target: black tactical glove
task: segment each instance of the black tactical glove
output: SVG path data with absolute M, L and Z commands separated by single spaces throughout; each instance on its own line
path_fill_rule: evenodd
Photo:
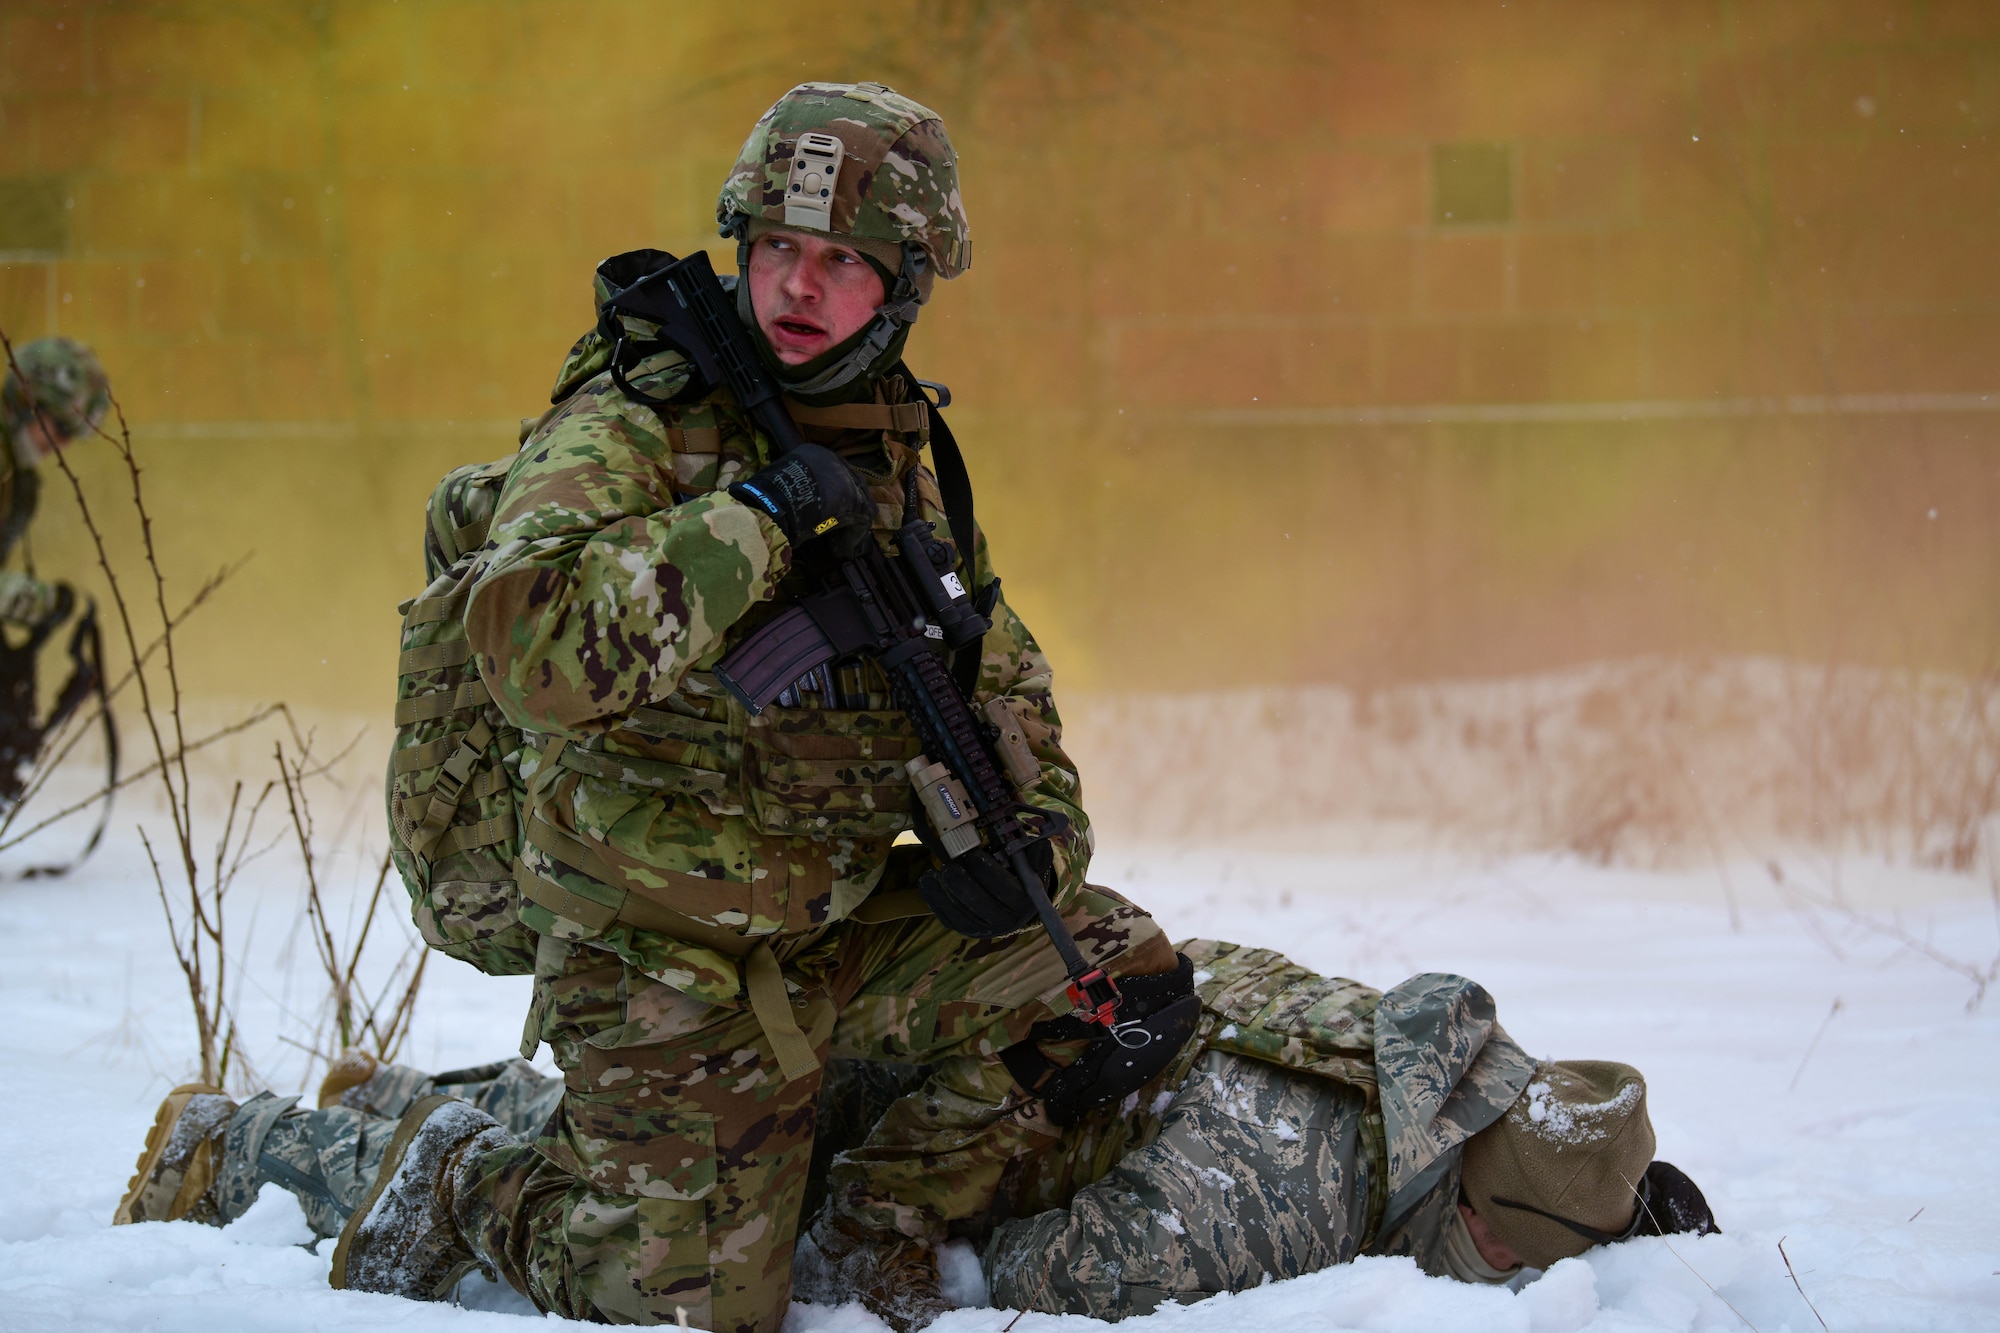
M 979 939 L 998 938 L 1024 929 L 1036 922 L 1038 913 L 1008 862 L 985 848 L 976 848 L 948 861 L 920 806 L 916 812 L 916 831 L 941 863 L 920 876 L 916 888 L 939 922 L 956 933 Z M 1053 838 L 1068 829 L 1068 821 L 1059 814 L 1046 814 L 1043 833 L 1025 848 L 1026 859 L 1047 893 L 1054 868 Z
M 1703 1193 L 1687 1175 L 1668 1162 L 1657 1160 L 1650 1164 L 1642 1179 L 1638 1191 L 1640 1204 L 1633 1235 L 1711 1234 L 1720 1231 Z
M 857 540 L 851 534 L 866 534 L 875 519 L 876 508 L 861 480 L 839 456 L 826 447 L 808 442 L 795 448 L 766 469 L 727 488 L 731 496 L 766 513 L 795 545 L 840 532 L 843 542 Z

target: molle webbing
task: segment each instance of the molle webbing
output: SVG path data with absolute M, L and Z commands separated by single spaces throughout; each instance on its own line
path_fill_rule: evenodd
M 401 801 L 395 808 L 406 824 L 402 831 L 413 854 L 432 860 L 471 847 L 489 845 L 512 837 L 516 828 L 512 814 L 503 814 L 446 832 L 468 790 L 475 801 L 499 792 L 510 782 L 504 767 L 496 765 L 475 778 L 472 772 L 495 737 L 494 729 L 481 717 L 443 756 L 440 771 L 430 787 L 420 815 L 412 812 L 425 794 L 422 790 Z M 417 703 L 447 697 L 441 693 L 404 702 Z M 404 653 L 406 659 L 427 652 L 421 648 Z M 463 647 L 461 643 L 432 645 L 439 648 Z M 392 774 L 411 771 L 392 764 Z
M 625 878 L 587 844 L 530 815 L 527 843 L 550 858 L 560 869 L 602 891 L 601 899 L 540 875 L 524 861 L 516 867 L 518 886 L 525 897 L 560 917 L 599 933 L 617 924 L 659 932 L 740 960 L 745 995 L 776 1055 L 787 1082 L 812 1072 L 820 1066 L 811 1042 L 799 1027 L 772 939 L 747 937 L 727 928 L 685 916 L 653 897 L 662 889 L 629 883 L 621 889 L 615 881 Z M 670 880 L 701 878 L 655 869 L 647 872 Z M 553 753 L 544 762 L 559 760 Z
M 470 581 L 459 584 L 452 592 L 435 597 L 414 599 L 405 604 L 404 617 L 408 625 L 426 624 L 460 618 L 469 597 Z
M 573 744 L 564 747 L 555 762 L 574 772 L 609 781 L 661 790 L 671 790 L 718 798 L 727 794 L 730 779 L 724 774 L 663 761 L 583 749 Z
M 667 429 L 669 447 L 673 452 L 688 454 L 717 454 L 721 447 L 721 430 L 714 426 L 670 425 Z
M 517 824 L 513 814 L 503 814 L 446 830 L 430 851 L 433 860 L 477 847 L 498 845 L 511 842 L 517 834 Z
M 617 729 L 656 739 L 664 739 L 713 748 L 723 748 L 729 743 L 729 729 L 726 722 L 694 717 L 666 710 L 642 706 L 634 709 L 621 720 Z
M 930 415 L 928 405 L 922 401 L 889 404 L 859 403 L 812 407 L 787 400 L 792 417 L 802 427 L 817 427 L 826 429 L 886 431 L 918 436 L 921 441 L 928 441 L 930 433 Z
M 394 752 L 392 763 L 393 771 L 397 774 L 404 774 L 423 770 L 443 763 L 463 744 L 463 738 L 456 735 L 446 735 L 429 742 Z
M 454 528 L 451 534 L 454 545 L 461 551 L 475 550 L 485 545 L 490 523 L 490 517 L 474 520 L 464 525 Z
M 660 901 L 655 895 L 671 892 L 683 880 L 691 890 L 712 887 L 703 877 L 650 868 L 647 873 L 667 880 L 666 887 L 636 884 L 586 843 L 556 828 L 538 814 L 529 815 L 526 843 L 599 891 L 593 895 L 577 891 L 540 876 L 524 863 L 520 868 L 523 893 L 547 909 L 590 930 L 600 932 L 618 924 L 660 932 L 730 956 L 741 957 L 752 951 L 758 942 L 727 927 L 689 917 Z
M 398 661 L 398 675 L 405 675 L 413 672 L 449 668 L 463 665 L 471 655 L 470 642 L 460 639 L 438 642 L 407 650 L 400 655 Z
M 482 707 L 492 700 L 484 681 L 473 679 L 463 683 L 454 691 L 442 691 L 399 701 L 395 706 L 394 723 L 399 727 L 415 722 L 441 718 L 463 709 Z

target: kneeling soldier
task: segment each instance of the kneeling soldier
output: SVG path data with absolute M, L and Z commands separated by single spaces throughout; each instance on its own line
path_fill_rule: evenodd
M 553 1115 L 525 1142 L 466 1102 L 439 1093 L 414 1101 L 384 1145 L 374 1187 L 353 1199 L 330 1274 L 334 1286 L 434 1300 L 468 1264 L 498 1273 L 546 1312 L 624 1324 L 691 1322 L 724 1333 L 776 1333 L 789 1308 L 790 1272 L 825 1060 L 833 1056 L 936 1064 L 929 1086 L 885 1126 L 819 1226 L 819 1249 L 842 1257 L 872 1307 L 913 1325 L 944 1309 L 934 1255 L 960 1200 L 990 1196 L 1010 1162 L 1042 1141 L 1001 1052 L 1065 1009 L 1067 966 L 1040 929 L 1034 878 L 1078 943 L 1078 969 L 1127 979 L 1172 972 L 1175 957 L 1161 929 L 1136 905 L 1085 882 L 1091 844 L 1076 771 L 1062 749 L 1049 662 L 1002 595 L 984 537 L 929 464 L 947 438 L 901 352 L 936 280 L 953 280 L 971 261 L 955 153 L 937 115 L 882 84 L 801 84 L 757 122 L 718 198 L 718 223 L 737 244 L 736 333 L 784 397 L 805 442 L 782 452 L 754 409 L 639 318 L 613 314 L 577 344 L 505 480 L 461 612 L 476 693 L 527 739 L 515 875 L 520 923 L 538 939 L 524 1053 L 547 1043 L 566 1080 Z M 821 665 L 753 714 L 720 669 L 750 636 L 818 594 L 837 552 L 887 546 L 919 518 L 937 526 L 936 579 L 972 599 L 985 630 L 950 655 L 926 636 L 898 659 L 950 672 L 973 706 L 1019 740 L 1019 846 L 938 856 L 895 840 L 913 829 L 911 764 L 924 748 L 883 668 L 872 660 Z M 1109 1036 L 1047 1045 L 1045 1055 L 1089 1075 Z M 378 1150 L 361 1126 L 355 1161 Z

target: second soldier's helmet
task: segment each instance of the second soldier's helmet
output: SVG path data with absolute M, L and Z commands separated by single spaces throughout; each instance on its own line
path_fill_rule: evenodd
M 840 396 L 856 391 L 896 360 L 909 326 L 929 296 L 934 278 L 954 279 L 971 265 L 970 236 L 958 182 L 957 159 L 941 119 L 931 109 L 878 83 L 803 83 L 782 96 L 755 124 L 718 196 L 717 219 L 722 235 L 737 239 L 739 271 L 747 273 L 750 243 L 765 229 L 782 228 L 826 235 L 854 246 L 882 271 L 886 297 L 868 326 L 834 354 L 806 368 L 771 367 L 791 392 L 812 401 L 816 395 Z M 738 306 L 746 324 L 755 329 L 746 281 L 738 286 Z
M 21 374 L 9 366 L 0 393 L 8 426 L 16 431 L 32 420 L 39 409 L 66 443 L 91 431 L 102 421 L 111 404 L 108 377 L 94 353 L 86 345 L 64 336 L 38 339 L 16 349 L 14 358 Z

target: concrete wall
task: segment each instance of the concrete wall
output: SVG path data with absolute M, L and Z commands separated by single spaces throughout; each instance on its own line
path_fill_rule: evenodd
M 892 3 L 842 6 L 600 3 L 13 3 L 0 12 L 0 321 L 15 339 L 62 330 L 101 348 L 148 462 L 170 566 L 181 583 L 254 548 L 193 653 L 200 688 L 360 707 L 384 698 L 397 600 L 414 590 L 421 498 L 448 465 L 506 451 L 513 419 L 538 412 L 563 349 L 588 324 L 588 270 L 608 252 L 713 244 L 712 195 L 751 119 L 798 77 L 881 78 L 939 107 L 961 146 L 976 237 L 974 271 L 942 291 L 911 346 L 919 371 L 949 381 L 1009 586 L 1071 678 L 1101 685 L 1400 679 L 1534 669 L 1626 653 L 1762 651 L 1984 669 L 1999 644 L 2000 263 L 1990 243 L 2000 196 L 2000 6 L 1972 3 L 1255 4 Z M 75 524 L 54 504 L 36 540 L 44 567 L 87 566 Z M 105 458 L 87 457 L 86 482 L 115 495 Z

